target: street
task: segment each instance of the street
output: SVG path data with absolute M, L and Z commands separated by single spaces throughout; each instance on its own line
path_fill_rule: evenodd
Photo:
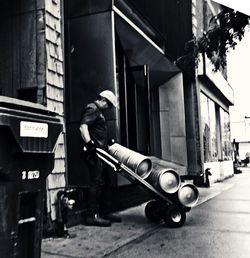
M 243 174 L 238 174 L 220 183 L 215 183 L 209 188 L 200 188 L 200 200 L 199 205 L 191 210 L 187 215 L 187 220 L 183 227 L 174 229 L 163 226 L 165 225 L 149 223 L 143 215 L 143 209 L 140 207 L 121 212 L 123 219 L 122 223 L 114 224 L 109 228 L 88 227 L 81 225 L 71 228 L 69 231 L 77 236 L 71 239 L 43 239 L 42 258 L 69 257 L 81 257 L 85 258 L 90 257 L 160 257 L 200 257 L 230 258 L 243 257 L 250 257 L 250 168 L 242 168 Z
M 191 216 L 187 216 L 187 221 L 184 227 L 175 229 L 161 227 L 151 235 L 148 235 L 121 248 L 106 257 L 197 257 L 210 257 L 223 258 L 250 257 L 250 175 L 250 169 L 243 169 L 243 173 L 235 176 L 231 179 L 227 179 L 228 183 L 232 183 L 232 187 L 210 200 L 193 209 Z

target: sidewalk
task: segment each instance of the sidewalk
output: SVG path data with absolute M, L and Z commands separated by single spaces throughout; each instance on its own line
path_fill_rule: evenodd
M 153 224 L 147 220 L 144 215 L 144 210 L 145 204 L 144 204 L 119 212 L 123 220 L 122 223 L 115 223 L 110 227 L 104 228 L 82 225 L 78 225 L 69 229 L 69 233 L 76 236 L 70 239 L 58 238 L 53 238 L 43 239 L 42 244 L 42 251 L 41 258 L 59 258 L 68 257 L 75 258 L 79 257 L 84 258 L 92 257 L 95 258 L 102 257 L 127 244 L 132 241 L 137 240 L 155 231 L 160 227 L 164 225 L 160 223 Z M 210 188 L 199 188 L 200 197 L 197 206 L 210 199 L 213 198 L 222 192 L 232 187 L 234 183 L 234 178 L 239 177 L 240 174 L 219 183 L 212 184 Z M 187 220 L 192 214 L 192 208 L 191 211 L 187 213 Z

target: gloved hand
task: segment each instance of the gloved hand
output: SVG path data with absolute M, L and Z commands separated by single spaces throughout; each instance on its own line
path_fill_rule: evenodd
M 116 144 L 116 140 L 112 138 L 112 140 L 111 138 L 108 142 L 108 146 L 110 146 L 114 144 L 115 142 Z
M 87 143 L 86 144 L 84 147 L 85 157 L 88 162 L 92 165 L 96 164 L 97 158 L 98 158 L 96 152 L 96 146 L 93 140 L 92 140 Z
M 88 152 L 92 153 L 96 153 L 96 146 L 93 140 L 91 140 L 87 143 L 86 144 L 86 148 Z

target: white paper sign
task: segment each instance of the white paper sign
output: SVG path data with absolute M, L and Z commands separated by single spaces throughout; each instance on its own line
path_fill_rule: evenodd
M 21 121 L 20 124 L 20 136 L 23 137 L 30 137 L 43 138 L 47 138 L 48 136 L 48 124 L 46 123 L 42 123 L 25 121 Z

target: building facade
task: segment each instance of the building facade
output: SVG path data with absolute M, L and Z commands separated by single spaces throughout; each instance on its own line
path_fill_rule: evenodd
M 6 96 L 42 104 L 52 111 L 56 112 L 61 117 L 62 123 L 64 120 L 64 81 L 63 77 L 64 73 L 63 54 L 62 19 L 61 1 L 51 0 L 24 0 L 4 1 L 0 0 L 0 5 L 0 33 L 1 37 L 0 50 L 0 94 Z M 46 199 L 47 214 L 54 219 L 56 218 L 55 205 L 57 200 L 56 195 L 59 190 L 66 186 L 65 145 L 65 129 L 64 132 L 60 135 L 55 152 L 55 166 L 53 171 L 49 176 L 47 180 L 47 194 Z
M 210 178 L 211 181 L 220 181 L 233 175 L 233 155 L 230 125 L 229 107 L 234 104 L 234 97 L 233 90 L 227 80 L 227 73 L 226 68 L 215 71 L 212 62 L 208 59 L 206 55 L 203 55 L 197 71 L 198 85 L 200 93 L 200 113 L 201 141 L 204 169 L 211 168 L 212 175 Z M 211 27 L 212 19 L 223 10 L 223 6 L 209 0 L 207 1 L 194 1 L 193 5 L 197 7 L 196 17 L 197 17 L 196 27 L 194 31 L 197 37 L 201 36 L 201 33 L 207 32 Z
M 212 175 L 209 179 L 214 182 L 222 180 L 227 177 L 233 175 L 233 167 L 229 117 L 229 108 L 233 103 L 233 91 L 227 80 L 226 69 L 222 69 L 215 71 L 213 64 L 205 54 L 199 56 L 198 60 L 193 60 L 194 50 L 193 45 L 206 33 L 211 29 L 212 20 L 223 10 L 223 6 L 209 0 L 205 1 L 198 0 L 194 1 L 160 1 L 157 11 L 153 13 L 153 3 L 146 1 L 134 0 L 133 2 L 154 25 L 161 33 L 165 39 L 165 45 L 166 53 L 170 58 L 183 71 L 185 110 L 187 154 L 188 161 L 187 170 L 187 174 L 196 176 L 204 172 L 205 168 L 211 168 Z
M 207 20 L 219 10 L 220 6 L 213 7 L 211 1 L 163 0 L 153 5 L 152 1 L 134 0 L 129 1 L 115 0 L 91 1 L 25 0 L 14 0 L 10 3 L 0 0 L 0 33 L 2 39 L 0 45 L 0 89 L 2 95 L 39 103 L 58 113 L 64 125 L 64 132 L 60 135 L 55 153 L 55 167 L 47 180 L 47 193 L 46 204 L 48 216 L 53 222 L 56 218 L 57 192 L 66 187 L 74 187 L 85 190 L 88 186 L 88 175 L 87 168 L 80 156 L 79 125 L 80 113 L 85 104 L 95 99 L 100 91 L 108 88 L 118 95 L 119 104 L 117 108 L 106 114 L 110 131 L 109 138 L 114 138 L 123 145 L 141 153 L 158 157 L 167 161 L 169 165 L 177 167 L 182 176 L 199 177 L 207 166 L 211 168 L 213 181 L 222 180 L 233 173 L 233 166 L 230 150 L 229 106 L 233 104 L 232 90 L 223 75 L 219 72 L 214 73 L 207 57 L 202 57 L 198 68 L 194 65 L 178 63 L 186 53 L 185 44 L 206 29 Z M 121 177 L 113 173 L 113 183 L 117 190 L 136 187 Z

